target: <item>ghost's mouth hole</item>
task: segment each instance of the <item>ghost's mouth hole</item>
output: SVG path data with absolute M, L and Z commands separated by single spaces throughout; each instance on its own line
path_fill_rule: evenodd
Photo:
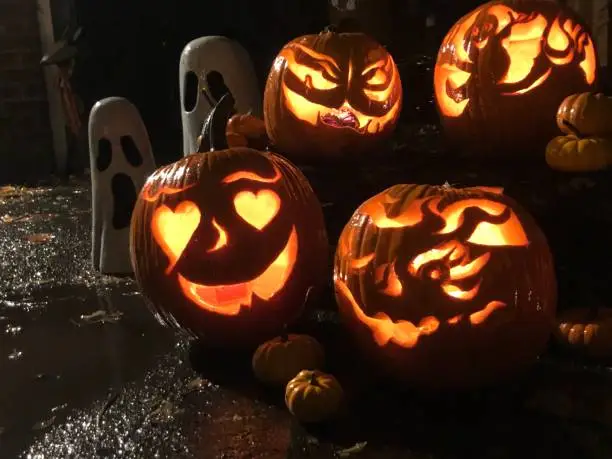
M 114 229 L 119 230 L 129 227 L 133 210 L 137 199 L 137 192 L 132 179 L 128 174 L 118 173 L 112 176 L 111 185 L 113 204 L 113 216 L 112 220 Z

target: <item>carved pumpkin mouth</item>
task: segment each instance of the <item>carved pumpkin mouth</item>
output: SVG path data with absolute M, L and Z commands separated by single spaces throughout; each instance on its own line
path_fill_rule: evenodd
M 370 329 L 373 338 L 379 347 L 385 346 L 391 342 L 403 348 L 414 348 L 418 343 L 420 337 L 434 334 L 441 326 L 446 325 L 451 327 L 468 320 L 470 325 L 478 325 L 483 323 L 498 309 L 506 307 L 506 303 L 499 301 L 490 301 L 481 309 L 469 314 L 460 314 L 442 322 L 434 316 L 427 316 L 421 319 L 418 324 L 405 320 L 394 320 L 383 312 L 378 312 L 373 316 L 368 316 L 359 305 L 347 285 L 335 276 L 334 283 L 341 304 L 350 309 L 353 316 Z
M 325 125 L 335 128 L 350 128 L 360 132 L 365 130 L 367 126 L 360 130 L 360 123 L 355 113 L 347 108 L 342 108 L 338 110 L 334 109 L 329 112 L 319 116 L 320 122 Z
M 264 300 L 268 300 L 275 296 L 285 285 L 292 272 L 297 258 L 298 240 L 296 229 L 293 227 L 286 244 L 281 252 L 262 274 L 250 281 L 235 284 L 213 285 L 198 284 L 190 281 L 178 273 L 178 283 L 185 296 L 202 309 L 226 316 L 235 316 L 239 314 L 242 307 L 252 307 L 253 295 Z

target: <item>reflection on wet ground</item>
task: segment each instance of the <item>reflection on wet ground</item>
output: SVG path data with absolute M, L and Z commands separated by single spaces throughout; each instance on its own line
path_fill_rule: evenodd
M 85 182 L 70 185 L 29 189 L 0 187 L 0 308 L 1 352 L 0 391 L 0 458 L 12 458 L 24 454 L 30 457 L 58 458 L 77 457 L 221 457 L 226 447 L 244 452 L 244 457 L 252 457 L 259 444 L 261 458 L 284 457 L 288 445 L 287 415 L 281 410 L 241 398 L 198 376 L 187 361 L 189 342 L 171 331 L 160 326 L 146 308 L 132 280 L 96 275 L 89 267 L 90 214 L 89 191 Z M 199 405 L 209 408 L 204 412 L 185 408 L 200 393 Z M 189 441 L 178 424 L 177 416 L 192 428 Z M 283 442 L 281 457 L 270 453 L 278 442 Z M 223 433 L 215 426 L 222 425 L 230 431 Z M 206 432 L 194 438 L 194 430 Z M 281 436 L 276 425 L 284 426 Z
M 391 459 L 462 458 L 513 459 L 519 457 L 612 458 L 612 407 L 610 378 L 600 371 L 588 374 L 571 366 L 544 362 L 530 380 L 517 388 L 456 399 L 432 401 L 370 385 L 368 370 L 333 368 L 347 389 L 354 393 L 349 411 L 334 425 L 306 429 L 292 420 L 282 405 L 282 394 L 260 390 L 250 378 L 248 356 L 212 355 L 160 325 L 152 318 L 132 280 L 94 275 L 89 266 L 89 192 L 85 182 L 75 182 L 68 185 L 30 189 L 0 188 L 0 458 L 65 458 L 114 457 L 145 458 L 239 458 L 250 459 L 354 457 Z M 351 351 L 339 337 L 332 313 L 320 313 L 302 326 L 323 340 L 332 361 L 346 362 Z

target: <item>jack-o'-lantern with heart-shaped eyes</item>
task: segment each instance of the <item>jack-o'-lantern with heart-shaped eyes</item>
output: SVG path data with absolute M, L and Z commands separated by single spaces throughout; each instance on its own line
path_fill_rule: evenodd
M 545 237 L 531 216 L 499 189 L 482 187 L 457 189 L 448 186 L 396 185 L 371 198 L 358 208 L 342 232 L 337 248 L 334 271 L 336 296 L 342 318 L 362 349 L 391 375 L 416 387 L 435 389 L 464 389 L 491 383 L 513 375 L 531 364 L 544 349 L 553 329 L 556 306 L 556 281 L 552 257 Z
M 279 156 L 246 148 L 223 149 L 223 135 L 210 152 L 193 154 L 159 169 L 149 177 L 141 192 L 133 213 L 130 240 L 132 262 L 137 281 L 161 322 L 181 327 L 214 346 L 248 346 L 260 343 L 262 339 L 277 334 L 299 317 L 310 293 L 326 281 L 328 247 L 321 207 L 306 178 L 293 164 Z
M 464 147 L 466 152 L 487 156 L 539 155 L 550 138 L 556 135 L 555 114 L 564 98 L 574 93 L 589 92 L 596 86 L 598 64 L 596 47 L 587 24 L 568 7 L 552 0 L 493 0 L 484 4 L 457 21 L 445 37 L 439 50 L 434 71 L 435 98 L 445 133 L 451 141 Z
M 400 113 L 402 101 L 402 87 L 397 66 L 388 51 L 373 39 L 362 33 L 340 33 L 327 30 L 317 35 L 308 35 L 295 39 L 284 46 L 274 61 L 268 77 L 264 95 L 264 115 L 267 133 L 274 146 L 285 155 L 302 159 L 323 159 L 357 154 L 374 149 L 377 144 L 393 132 Z

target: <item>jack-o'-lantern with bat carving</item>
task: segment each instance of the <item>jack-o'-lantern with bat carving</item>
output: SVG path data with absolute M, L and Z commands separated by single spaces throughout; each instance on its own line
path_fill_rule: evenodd
M 396 185 L 369 199 L 357 209 L 340 236 L 335 259 L 334 276 L 336 296 L 342 318 L 364 352 L 394 377 L 417 387 L 452 390 L 475 387 L 508 377 L 532 363 L 545 347 L 553 329 L 556 306 L 556 282 L 553 261 L 545 237 L 531 216 L 499 189 L 486 187 L 457 189 L 448 186 Z
M 586 24 L 570 9 L 550 0 L 494 0 L 483 5 L 462 18 L 453 26 L 444 39 L 439 51 L 434 71 L 434 87 L 437 106 L 445 132 L 450 141 L 464 147 L 475 154 L 513 157 L 537 152 L 538 156 L 548 140 L 556 134 L 555 117 L 559 104 L 570 94 L 592 91 L 596 84 L 598 63 L 595 45 Z
M 327 30 L 317 35 L 309 35 L 298 38 L 286 44 L 275 59 L 268 77 L 264 95 L 264 115 L 268 136 L 278 150 L 289 157 L 299 157 L 303 159 L 327 159 L 370 151 L 393 131 L 400 113 L 402 101 L 402 89 L 399 72 L 393 59 L 386 49 L 363 33 L 340 33 Z
M 245 148 L 226 149 L 225 136 L 206 136 L 213 144 L 210 152 L 192 154 L 153 173 L 143 187 L 133 213 L 131 229 L 131 256 L 136 278 L 158 318 L 164 323 L 181 327 L 214 346 L 240 347 L 258 344 L 265 338 L 279 333 L 299 316 L 311 291 L 325 282 L 328 246 L 321 207 L 305 177 L 295 166 L 280 156 Z M 231 114 L 228 109 L 217 122 L 225 123 Z

